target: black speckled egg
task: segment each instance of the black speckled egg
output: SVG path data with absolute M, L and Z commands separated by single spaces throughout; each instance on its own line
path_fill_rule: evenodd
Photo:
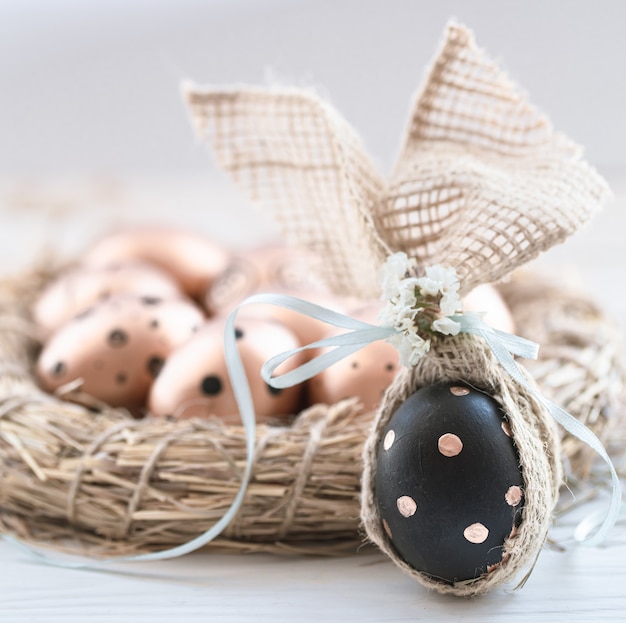
M 503 560 L 503 543 L 521 522 L 524 482 L 508 422 L 499 404 L 486 394 L 461 383 L 440 383 L 422 388 L 410 396 L 392 416 L 383 434 L 378 451 L 375 481 L 375 494 L 382 525 L 397 552 L 411 567 L 432 577 L 450 582 L 473 579 L 491 571 Z

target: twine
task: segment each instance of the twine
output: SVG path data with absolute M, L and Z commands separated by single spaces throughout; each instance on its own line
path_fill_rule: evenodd
M 548 412 L 532 393 L 521 387 L 511 379 L 482 341 L 471 335 L 442 338 L 414 369 L 402 371 L 387 392 L 364 447 L 364 467 L 361 512 L 364 527 L 369 537 L 399 566 L 422 584 L 441 592 L 464 596 L 485 593 L 493 587 L 509 580 L 534 559 L 545 540 L 551 521 L 562 479 L 559 444 L 554 422 Z M 508 538 L 504 543 L 503 562 L 492 571 L 474 580 L 453 584 L 443 583 L 415 570 L 399 557 L 383 528 L 375 500 L 375 468 L 382 435 L 391 416 L 410 395 L 422 387 L 440 381 L 461 381 L 489 394 L 500 403 L 509 420 L 525 484 L 522 521 L 516 536 Z M 528 377 L 531 386 L 535 387 L 534 382 Z
M 319 409 L 313 412 L 317 421 L 310 429 L 309 436 L 309 440 L 303 455 L 301 464 L 298 467 L 298 475 L 289 492 L 283 522 L 278 531 L 278 538 L 282 540 L 289 532 L 299 503 L 305 488 L 313 472 L 314 461 L 316 457 L 319 445 L 323 437 L 323 434 L 329 420 L 333 415 L 331 409 Z
M 78 492 L 80 489 L 82 477 L 87 468 L 88 461 L 103 444 L 128 426 L 127 422 L 123 422 L 108 429 L 104 433 L 94 440 L 92 444 L 86 448 L 83 454 L 83 459 L 75 470 L 75 474 L 68 491 L 66 507 L 66 514 L 67 520 L 71 523 L 76 522 L 76 503 Z

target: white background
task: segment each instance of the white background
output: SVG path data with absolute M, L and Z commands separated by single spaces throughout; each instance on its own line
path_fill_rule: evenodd
M 626 122 L 625 36 L 626 2 L 611 0 L 283 0 L 0 0 L 0 171 L 4 174 L 92 173 L 105 174 L 190 172 L 205 169 L 205 157 L 195 149 L 178 93 L 178 83 L 183 77 L 211 83 L 262 83 L 269 79 L 289 84 L 315 84 L 356 127 L 383 168 L 388 169 L 396 153 L 410 100 L 434 52 L 447 19 L 454 16 L 474 29 L 479 43 L 502 63 L 560 128 L 586 147 L 591 161 L 604 171 L 626 167 Z
M 496 56 L 560 129 L 585 146 L 588 159 L 606 175 L 616 190 L 616 200 L 579 235 L 541 260 L 539 269 L 576 271 L 588 289 L 616 318 L 626 318 L 625 261 L 626 142 L 625 3 L 620 0 L 486 0 L 466 1 L 384 0 L 291 0 L 155 1 L 0 0 L 0 272 L 12 274 L 50 251 L 65 256 L 88 245 L 92 235 L 121 221 L 157 219 L 192 225 L 234 246 L 276 235 L 274 230 L 215 170 L 205 149 L 195 142 L 179 94 L 179 81 L 187 77 L 199 82 L 313 84 L 353 123 L 384 172 L 392 165 L 411 99 L 437 46 L 446 20 L 453 15 L 474 29 L 480 45 Z M 167 563 L 127 567 L 128 575 L 60 569 L 41 565 L 6 543 L 0 543 L 0 619 L 1 623 L 48 621 L 415 621 L 624 621 L 626 608 L 626 538 L 621 525 L 603 549 L 569 546 L 565 553 L 545 551 L 526 587 L 515 594 L 499 589 L 487 598 L 466 602 L 425 592 L 382 557 L 370 554 L 336 560 L 200 554 Z M 565 525 L 555 535 L 563 542 L 572 531 Z

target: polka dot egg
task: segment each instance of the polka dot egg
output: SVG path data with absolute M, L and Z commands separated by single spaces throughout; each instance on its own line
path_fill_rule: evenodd
M 179 419 L 216 416 L 228 423 L 237 424 L 241 421 L 224 354 L 224 322 L 216 320 L 207 323 L 192 339 L 171 355 L 151 389 L 148 402 L 150 412 L 156 416 L 168 416 Z M 265 383 L 260 374 L 262 364 L 272 356 L 280 352 L 297 348 L 298 343 L 292 332 L 279 323 L 247 318 L 237 319 L 235 338 L 248 382 L 257 420 L 261 422 L 287 419 L 299 409 L 302 386 L 276 389 Z M 302 355 L 298 354 L 291 360 L 282 364 L 277 370 L 277 375 L 286 372 L 304 361 Z
M 422 388 L 410 396 L 391 417 L 383 435 L 378 452 L 375 481 L 376 502 L 384 531 L 398 554 L 413 568 L 432 577 L 452 583 L 472 579 L 491 571 L 507 560 L 503 542 L 515 533 L 521 520 L 524 496 L 524 482 L 509 424 L 498 403 L 484 393 L 460 383 L 441 383 Z
M 82 312 L 55 334 L 46 345 L 39 356 L 36 371 L 40 383 L 45 390 L 52 392 L 69 383 L 77 383 L 81 392 L 114 406 L 123 406 L 135 412 L 142 407 L 154 378 L 158 375 L 167 356 L 189 339 L 205 320 L 199 308 L 185 299 L 161 299 L 154 297 L 137 297 L 126 295 L 116 295 Z M 70 399 L 79 397 L 68 394 Z

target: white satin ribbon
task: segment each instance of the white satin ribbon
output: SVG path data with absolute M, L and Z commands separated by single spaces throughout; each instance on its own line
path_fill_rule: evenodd
M 592 431 L 566 411 L 533 390 L 510 354 L 521 354 L 509 348 L 509 344 L 502 339 L 503 334 L 509 341 L 511 337 L 515 343 L 516 337 L 493 330 L 480 319 L 468 314 L 452 318 L 461 323 L 461 331 L 481 336 L 487 343 L 499 362 L 511 377 L 520 385 L 532 393 L 546 408 L 558 424 L 569 433 L 593 449 L 605 462 L 609 469 L 611 477 L 611 499 L 603 520 L 595 533 L 584 519 L 585 526 L 577 528 L 574 535 L 576 540 L 587 545 L 596 545 L 602 542 L 615 524 L 619 516 L 622 498 L 621 484 L 619 478 L 612 462 L 602 443 Z

